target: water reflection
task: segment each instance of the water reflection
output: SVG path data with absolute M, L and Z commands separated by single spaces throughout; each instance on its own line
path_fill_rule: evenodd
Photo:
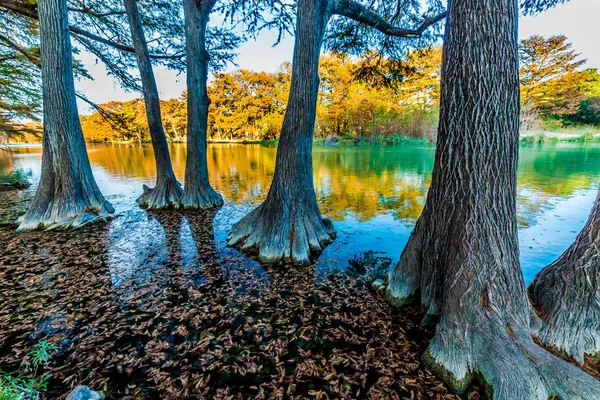
M 163 265 L 167 260 L 167 248 L 165 231 L 157 220 L 151 218 L 144 212 L 139 211 L 126 214 L 109 223 L 108 232 L 108 255 L 110 272 L 113 286 L 119 290 L 131 280 L 135 280 L 138 284 L 142 284 L 150 279 L 158 266 Z
M 221 261 L 217 248 L 213 226 L 215 210 L 194 210 L 161 212 L 137 210 L 125 213 L 108 224 L 108 256 L 113 286 L 119 289 L 131 285 L 144 286 L 158 275 L 165 272 L 184 273 L 198 284 L 204 281 L 203 273 L 208 271 L 213 279 L 220 276 L 219 265 Z
M 394 260 L 398 258 L 410 232 L 424 205 L 433 167 L 434 148 L 429 146 L 314 148 L 314 178 L 317 196 L 322 212 L 335 221 L 339 236 L 335 243 L 326 250 L 318 261 L 320 270 L 346 268 L 348 260 L 357 254 L 368 250 L 383 251 Z M 520 227 L 523 265 L 527 281 L 542 266 L 560 254 L 569 244 L 583 225 L 591 208 L 600 176 L 600 144 L 565 144 L 521 146 L 518 180 L 518 215 Z M 148 275 L 155 266 L 164 263 L 170 252 L 187 268 L 197 261 L 193 257 L 208 250 L 197 251 L 195 235 L 203 236 L 206 232 L 194 232 L 193 217 L 182 216 L 174 233 L 167 232 L 162 222 L 135 207 L 135 199 L 141 192 L 141 184 L 155 181 L 154 161 L 151 146 L 121 145 L 89 145 L 89 154 L 95 176 L 103 192 L 123 215 L 112 223 L 109 249 L 111 268 L 122 269 L 137 277 L 145 276 L 138 269 L 143 267 Z M 223 257 L 231 250 L 223 249 L 228 229 L 254 205 L 265 198 L 274 172 L 276 148 L 257 145 L 211 144 L 208 150 L 208 161 L 211 182 L 227 201 L 227 205 L 215 215 L 214 234 L 215 250 Z M 34 182 L 39 175 L 41 151 L 39 147 L 11 147 L 11 153 L 0 151 L 0 174 L 15 169 L 31 173 Z M 179 179 L 183 179 L 186 149 L 184 145 L 171 146 L 174 171 Z M 179 250 L 169 247 L 172 241 L 179 241 Z

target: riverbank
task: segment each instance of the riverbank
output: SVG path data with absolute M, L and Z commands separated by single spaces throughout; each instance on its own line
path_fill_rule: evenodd
M 455 400 L 467 398 L 450 393 L 444 383 L 422 364 L 421 356 L 435 331 L 421 327 L 418 308 L 392 308 L 382 294 L 370 289 L 374 271 L 382 265 L 368 256 L 353 264 L 352 272 L 316 278 L 315 266 L 304 268 L 265 268 L 232 251 L 216 249 L 213 226 L 214 212 L 132 211 L 108 224 L 96 224 L 74 231 L 16 233 L 14 229 L 0 228 L 0 241 L 6 245 L 0 257 L 0 294 L 9 300 L 0 316 L 0 371 L 16 378 L 24 361 L 31 362 L 31 353 L 42 340 L 51 345 L 51 361 L 36 373 L 51 376 L 46 382 L 47 398 L 62 398 L 75 386 L 82 384 L 105 392 L 108 398 L 275 398 L 428 398 Z M 137 244 L 132 252 L 132 237 L 152 237 L 151 249 Z M 182 244 L 189 241 L 194 253 L 182 250 Z
M 30 185 L 30 184 L 20 171 L 13 171 L 5 175 L 0 172 L 0 191 L 13 190 L 27 189 Z
M 0 228 L 0 242 L 6 246 L 0 256 L 0 295 L 10 299 L 0 316 L 0 370 L 7 376 L 16 377 L 39 345 L 47 342 L 51 361 L 39 368 L 36 378 L 49 375 L 44 391 L 47 398 L 62 398 L 80 383 L 118 399 L 199 397 L 204 398 L 249 397 L 346 398 L 433 398 L 442 400 L 481 399 L 480 390 L 475 387 L 465 396 L 454 395 L 422 362 L 421 357 L 435 331 L 420 326 L 420 309 L 391 307 L 381 292 L 371 290 L 371 282 L 389 266 L 389 259 L 372 252 L 353 259 L 347 273 L 317 277 L 315 266 L 293 268 L 260 266 L 232 251 L 216 248 L 213 224 L 214 212 L 176 211 L 149 212 L 134 210 L 107 224 L 96 224 L 74 231 L 16 233 L 13 228 Z M 600 359 L 586 357 L 585 371 L 599 377 Z M 131 239 L 143 236 L 154 243 L 146 249 L 138 244 L 131 252 Z
M 358 146 L 381 145 L 403 145 L 407 144 L 414 145 L 432 144 L 431 140 L 427 138 L 415 138 L 397 135 L 385 136 L 365 137 L 349 136 L 331 137 L 324 139 L 315 139 L 312 143 L 316 146 L 330 147 L 335 146 Z
M 27 189 L 31 186 L 25 175 L 19 171 L 12 171 L 4 175 L 0 169 L 0 226 L 5 225 L 14 225 L 20 215 L 22 215 L 26 212 L 34 192 Z
M 276 139 L 262 140 L 235 140 L 215 139 L 207 139 L 207 143 L 220 144 L 259 144 L 265 146 L 276 146 L 280 142 Z
M 313 145 L 317 147 L 358 146 L 368 146 L 372 145 L 376 146 L 413 145 L 426 145 L 435 144 L 435 141 L 429 138 L 408 137 L 397 135 L 391 136 L 362 137 L 354 136 L 344 136 L 324 138 L 314 138 Z M 520 143 L 526 144 L 556 142 L 600 142 L 600 130 L 588 128 L 565 131 L 525 131 L 520 134 Z M 260 140 L 238 140 L 216 139 L 208 139 L 207 142 L 213 144 L 254 144 L 269 147 L 278 146 L 279 139 Z M 91 144 L 130 145 L 152 145 L 149 141 L 112 141 L 108 142 L 87 142 Z M 8 143 L 7 146 L 25 146 L 29 144 L 41 145 L 41 142 L 21 143 Z M 185 140 L 181 141 L 169 141 L 170 144 L 186 144 Z
M 520 134 L 520 142 L 529 144 L 536 143 L 559 142 L 600 142 L 600 130 L 586 127 L 587 128 L 574 128 L 569 130 L 559 131 L 544 130 L 538 131 L 525 131 Z
M 314 139 L 314 145 L 326 147 L 331 146 L 358 146 L 381 145 L 424 145 L 435 144 L 435 141 L 428 138 L 419 138 L 394 135 L 392 136 L 379 136 L 366 138 L 362 137 L 343 136 L 324 139 Z M 562 131 L 526 131 L 521 133 L 520 138 L 520 143 L 524 144 L 554 142 L 600 142 L 600 130 L 585 127 Z

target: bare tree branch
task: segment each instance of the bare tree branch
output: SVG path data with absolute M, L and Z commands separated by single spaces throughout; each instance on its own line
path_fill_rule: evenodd
M 100 13 L 94 11 L 86 7 L 87 8 L 75 8 L 69 7 L 68 10 L 72 12 L 76 12 L 90 15 L 98 18 L 108 16 L 117 15 L 121 15 L 125 14 L 125 11 L 112 11 Z
M 396 37 L 417 38 L 421 36 L 426 29 L 440 21 L 446 17 L 446 11 L 433 17 L 424 17 L 420 26 L 415 29 L 409 29 L 395 26 L 364 6 L 352 0 L 335 0 L 332 14 L 344 16 L 356 21 L 367 25 L 387 35 Z
M 10 47 L 24 56 L 33 64 L 39 67 L 41 66 L 41 64 L 39 58 L 33 56 L 24 48 L 15 43 L 9 38 L 3 35 L 0 35 L 0 41 L 4 42 L 6 45 Z

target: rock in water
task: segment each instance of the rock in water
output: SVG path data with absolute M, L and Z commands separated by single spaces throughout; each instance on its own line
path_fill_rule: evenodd
M 13 183 L 13 186 L 17 189 L 28 189 L 31 184 L 27 181 L 23 179 L 20 179 Z
M 376 279 L 372 284 L 372 289 L 376 291 L 379 291 L 385 288 L 385 282 L 381 279 Z
M 103 393 L 101 392 L 92 391 L 89 387 L 85 386 L 78 386 L 68 395 L 67 400 L 102 400 L 105 398 Z
M 18 180 L 12 183 L 0 183 L 0 190 L 13 190 L 17 189 L 18 190 L 26 189 L 31 185 L 28 181 L 21 179 Z

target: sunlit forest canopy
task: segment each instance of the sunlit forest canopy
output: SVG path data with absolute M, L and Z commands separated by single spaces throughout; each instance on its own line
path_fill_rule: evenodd
M 346 55 L 330 54 L 321 57 L 321 80 L 316 135 L 321 138 L 330 135 L 355 135 L 404 134 L 415 137 L 421 128 L 433 128 L 439 95 L 439 64 L 441 57 L 441 47 L 433 47 L 409 53 L 407 60 L 399 65 L 402 75 L 390 61 L 386 63 L 369 59 L 354 60 Z M 216 73 L 209 86 L 209 94 L 211 101 L 209 116 L 209 136 L 214 139 L 243 140 L 274 139 L 278 137 L 287 103 L 291 74 L 288 64 L 283 64 L 277 73 L 255 72 L 241 69 L 228 73 Z M 102 105 L 124 122 L 123 127 L 130 132 L 122 133 L 115 129 L 98 113 L 82 118 L 84 133 L 88 141 L 133 140 L 147 140 L 147 128 L 144 124 L 144 110 L 142 102 L 136 100 L 128 102 Z M 185 94 L 180 98 L 162 102 L 164 124 L 168 134 L 174 141 L 181 140 L 185 135 L 186 115 Z M 378 77 L 364 75 L 366 69 L 376 69 Z M 411 120 L 415 118 L 414 127 Z
M 342 137 L 356 137 L 365 138 L 403 136 L 435 140 L 439 102 L 439 81 L 442 49 L 440 45 L 409 51 L 402 60 L 390 60 L 370 51 L 359 58 L 342 53 L 326 53 L 320 59 L 320 85 L 315 132 L 315 138 Z M 585 69 L 585 60 L 573 47 L 566 37 L 560 35 L 547 38 L 535 35 L 520 42 L 522 116 L 523 130 L 560 129 L 565 127 L 600 124 L 600 76 L 596 69 Z M 208 136 L 214 140 L 269 140 L 278 138 L 287 104 L 291 74 L 290 64 L 282 64 L 276 73 L 256 72 L 242 69 L 215 73 L 210 81 L 208 90 L 210 98 Z M 81 117 L 86 140 L 92 142 L 145 141 L 149 140 L 143 100 L 134 100 L 126 102 L 113 102 L 101 105 L 113 118 L 108 119 L 99 113 Z M 163 121 L 169 139 L 176 142 L 185 140 L 187 115 L 185 92 L 181 97 L 162 101 Z
M 441 46 L 432 44 L 439 39 L 441 31 L 436 28 L 408 46 L 407 40 L 394 40 L 371 27 L 348 18 L 336 17 L 331 23 L 324 47 L 333 51 L 322 56 L 320 71 L 321 80 L 315 136 L 322 139 L 338 136 L 364 138 L 402 136 L 435 139 L 438 111 Z M 276 73 L 231 69 L 239 43 L 267 28 L 276 30 L 281 37 L 293 33 L 296 8 L 295 2 L 257 2 L 249 0 L 233 0 L 217 4 L 213 19 L 226 25 L 209 27 L 207 36 L 212 75 L 210 81 L 209 138 L 213 140 L 269 140 L 278 138 L 289 93 L 291 65 L 282 65 Z M 574 49 L 566 37 L 560 35 L 547 38 L 535 36 L 522 40 L 520 48 L 523 114 L 523 127 L 527 130 L 551 129 L 600 123 L 600 81 L 596 69 L 585 70 L 585 58 Z M 40 141 L 40 126 L 28 122 L 41 120 L 40 96 L 39 49 L 36 3 L 2 0 L 0 7 L 6 10 L 0 25 L 0 48 L 3 52 L 2 75 L 6 82 L 0 90 L 1 141 Z M 118 2 L 84 2 L 73 0 L 69 6 L 76 75 L 82 78 L 91 78 L 76 56 L 82 51 L 91 52 L 122 87 L 135 91 L 140 89 L 131 42 L 122 5 Z M 148 47 L 153 63 L 178 71 L 185 70 L 182 12 L 174 2 L 153 0 L 142 4 L 140 10 L 148 36 Z M 97 110 L 91 115 L 81 116 L 85 137 L 89 142 L 148 141 L 149 135 L 143 101 L 112 102 L 96 106 L 80 92 L 78 96 Z M 186 97 L 184 92 L 180 98 L 162 99 L 164 126 L 170 141 L 185 141 L 187 120 Z M 396 3 L 376 2 L 369 6 L 395 24 L 442 10 L 440 3 L 418 4 L 409 1 L 403 14 Z M 522 2 L 522 11 L 534 13 L 554 5 L 558 1 L 532 0 Z

